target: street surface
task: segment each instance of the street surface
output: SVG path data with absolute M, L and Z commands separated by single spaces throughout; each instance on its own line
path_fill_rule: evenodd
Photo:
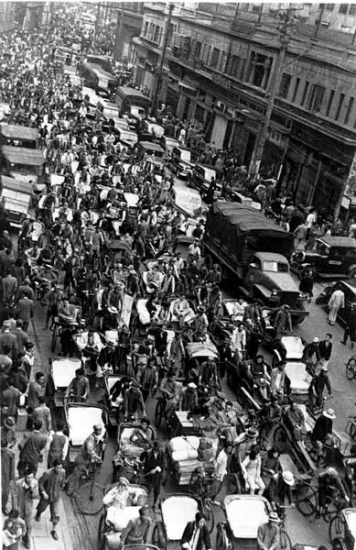
M 342 327 L 337 324 L 333 328 L 328 324 L 326 312 L 319 306 L 315 306 L 313 302 L 307 305 L 310 314 L 302 324 L 296 329 L 295 334 L 309 342 L 316 336 L 323 339 L 327 331 L 333 334 L 333 351 L 329 367 L 330 378 L 332 383 L 333 398 L 327 402 L 328 406 L 334 408 L 337 416 L 334 425 L 340 431 L 344 430 L 348 416 L 355 411 L 355 386 L 346 379 L 344 362 L 351 356 L 350 347 L 346 347 L 340 343 L 343 333 Z M 67 495 L 63 493 L 64 508 L 66 513 L 71 542 L 75 550 L 93 550 L 97 548 L 97 536 L 100 514 L 94 517 L 81 515 L 74 503 Z M 322 519 L 313 523 L 304 518 L 296 509 L 288 510 L 286 526 L 293 543 L 331 546 L 328 540 L 328 525 Z M 43 330 L 45 322 L 45 308 L 37 302 L 32 327 L 30 327 L 37 350 L 36 370 L 49 371 L 48 360 L 51 356 L 50 348 L 52 332 Z M 105 458 L 105 462 L 100 470 L 97 481 L 104 485 L 111 483 L 112 469 L 111 462 L 116 450 L 116 442 L 114 436 L 110 441 Z M 148 406 L 149 417 L 154 418 L 155 399 L 150 399 Z M 215 506 L 216 522 L 223 521 L 224 515 L 221 509 Z M 319 283 L 315 285 L 314 297 L 318 295 L 326 283 Z M 177 491 L 168 481 L 163 491 L 168 493 Z M 229 296 L 234 297 L 233 286 L 224 289 L 224 293 Z M 223 381 L 223 389 L 230 398 L 234 397 Z M 59 342 L 54 355 L 60 352 Z M 180 186 L 185 184 L 178 180 L 175 184 Z M 100 390 L 94 397 L 100 400 Z M 161 432 L 162 438 L 167 439 L 167 434 Z M 215 541 L 215 531 L 212 539 Z

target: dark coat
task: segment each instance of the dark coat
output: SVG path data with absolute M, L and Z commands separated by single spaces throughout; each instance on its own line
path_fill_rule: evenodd
M 207 550 L 211 549 L 211 542 L 209 533 L 206 525 L 200 529 L 199 538 L 198 538 L 196 550 L 203 550 L 203 549 Z M 183 547 L 187 543 L 189 544 L 192 538 L 194 531 L 196 525 L 194 521 L 188 523 L 185 528 L 182 538 L 181 543 Z
M 333 347 L 331 342 L 321 341 L 319 344 L 319 350 L 320 356 L 322 359 L 329 360 L 331 356 L 332 351 L 332 347 Z

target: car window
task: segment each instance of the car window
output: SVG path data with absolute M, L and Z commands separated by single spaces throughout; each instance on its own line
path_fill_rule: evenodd
M 274 261 L 264 261 L 263 264 L 263 269 L 264 271 L 275 272 L 288 272 L 288 266 L 286 263 Z
M 329 247 L 325 244 L 319 241 L 318 240 L 316 247 L 316 251 L 320 254 L 324 256 L 328 256 L 330 252 L 330 247 Z

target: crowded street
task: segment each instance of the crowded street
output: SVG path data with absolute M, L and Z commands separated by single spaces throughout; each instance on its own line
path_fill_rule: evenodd
M 0 311 L 1 471 L 2 549 L 63 550 L 220 550 L 256 548 L 260 550 L 353 550 L 356 534 L 356 351 L 356 225 L 351 215 L 352 202 L 334 200 L 328 190 L 321 205 L 317 189 L 302 198 L 283 182 L 287 174 L 260 155 L 271 117 L 263 140 L 245 153 L 249 168 L 231 141 L 217 145 L 218 131 L 208 122 L 181 113 L 164 91 L 166 34 L 154 94 L 145 83 L 138 85 L 137 66 L 117 53 L 124 16 L 110 22 L 109 11 L 68 2 L 55 6 L 38 33 L 27 9 L 22 26 L 0 36 L 0 154 L 1 164 L 0 227 Z M 165 32 L 169 27 L 174 7 L 166 6 Z

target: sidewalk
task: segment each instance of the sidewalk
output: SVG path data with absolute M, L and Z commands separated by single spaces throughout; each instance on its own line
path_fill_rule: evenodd
M 51 535 L 52 525 L 50 521 L 50 513 L 49 508 L 42 514 L 40 522 L 33 521 L 32 539 L 31 542 L 33 550 L 74 550 L 72 539 L 66 513 L 71 513 L 71 510 L 66 511 L 63 499 L 61 497 L 60 504 L 60 521 L 56 528 L 59 537 L 58 541 L 54 540 Z M 48 373 L 48 368 L 45 359 L 50 354 L 44 353 L 39 348 L 46 338 L 48 339 L 48 334 L 39 334 L 38 326 L 39 322 L 35 328 L 32 322 L 28 330 L 31 341 L 35 343 L 35 366 L 32 372 L 31 378 L 34 378 L 36 372 L 41 371 Z M 38 480 L 46 469 L 47 465 L 47 454 L 48 450 L 46 449 L 43 462 L 39 465 L 39 469 L 36 478 Z M 17 431 L 17 442 L 21 441 L 23 436 L 27 432 Z M 16 463 L 17 465 L 19 452 L 17 445 L 15 445 L 14 450 L 16 454 Z M 37 505 L 39 501 L 37 499 L 34 503 L 34 516 L 35 514 Z M 20 548 L 24 547 L 22 544 Z

